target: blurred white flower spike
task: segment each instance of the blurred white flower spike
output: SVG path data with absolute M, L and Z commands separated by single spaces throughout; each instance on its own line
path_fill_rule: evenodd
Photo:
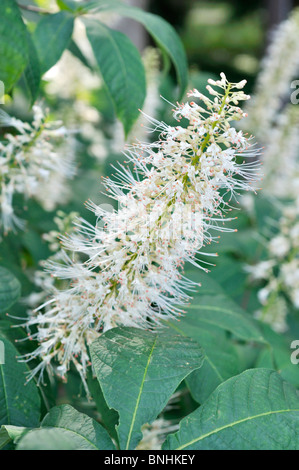
M 256 317 L 262 321 L 271 325 L 274 330 L 278 332 L 284 332 L 288 330 L 287 317 L 292 308 L 299 311 L 299 198 L 295 203 L 286 205 L 283 210 L 282 216 L 279 222 L 279 231 L 269 242 L 266 247 L 267 249 L 268 260 L 260 262 L 256 265 L 246 267 L 253 281 L 261 281 L 264 285 L 258 292 L 258 297 L 261 304 L 262 308 L 256 312 Z
M 1 80 L 0 82 L 0 105 L 3 104 L 1 105 L 5 104 L 5 87 L 3 82 Z
M 274 30 L 268 50 L 262 64 L 262 69 L 258 76 L 253 98 L 247 109 L 249 116 L 247 124 L 247 128 L 254 132 L 257 138 L 267 142 L 272 127 L 276 124 L 278 114 L 286 101 L 294 100 L 298 93 L 292 90 L 293 80 L 298 78 L 299 70 L 299 53 L 298 44 L 299 22 L 299 8 L 295 8 L 288 19 L 280 23 L 278 27 Z
M 14 133 L 5 133 L 3 141 L 0 142 L 0 229 L 5 233 L 23 228 L 25 222 L 16 215 L 14 209 L 14 194 L 22 194 L 25 200 L 32 197 L 38 200 L 46 210 L 52 210 L 58 203 L 63 201 L 67 194 L 66 180 L 74 175 L 75 171 L 73 163 L 73 150 L 67 130 L 58 122 L 50 122 L 40 106 L 33 106 L 33 120 L 31 124 L 11 117 L 0 109 L 0 127 L 14 128 Z
M 64 250 L 74 252 L 74 258 L 65 254 L 63 262 L 48 262 L 47 269 L 55 278 L 68 280 L 70 286 L 63 291 L 53 287 L 52 298 L 38 308 L 24 326 L 38 328 L 32 337 L 40 343 L 36 351 L 23 357 L 24 362 L 39 356 L 42 362 L 31 373 L 42 375 L 45 368 L 52 372 L 52 366 L 58 363 L 57 373 L 64 376 L 73 362 L 84 380 L 89 361 L 88 346 L 102 332 L 119 325 L 150 329 L 162 325 L 163 320 L 174 319 L 184 313 L 184 306 L 191 299 L 188 293 L 199 286 L 183 275 L 183 266 L 188 262 L 207 271 L 196 255 L 205 255 L 204 247 L 219 238 L 219 232 L 236 231 L 223 225 L 233 218 L 227 218 L 241 190 L 255 191 L 259 176 L 258 150 L 250 137 L 230 126 L 245 116 L 238 103 L 249 98 L 242 90 L 245 82 L 229 83 L 223 73 L 219 81 L 208 81 L 209 97 L 194 89 L 188 94 L 190 101 L 174 107 L 173 114 L 179 124 L 175 127 L 148 117 L 152 130 L 160 133 L 159 139 L 152 144 L 137 142 L 126 150 L 127 161 L 135 168 L 120 166 L 114 179 L 105 179 L 107 193 L 119 203 L 119 211 L 109 212 L 89 201 L 88 206 L 95 214 L 100 223 L 93 225 L 80 218 L 76 223 L 77 232 L 61 238 Z M 82 262 L 78 262 L 78 254 L 83 254 Z

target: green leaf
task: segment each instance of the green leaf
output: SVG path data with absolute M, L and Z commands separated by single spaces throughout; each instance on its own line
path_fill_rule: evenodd
M 155 332 L 144 331 L 138 328 L 114 328 L 108 331 L 92 344 L 91 349 L 92 363 L 108 406 L 119 412 L 119 424 L 117 428 L 121 449 L 134 449 L 142 437 L 141 428 L 143 424 L 152 422 L 163 409 L 180 383 L 188 374 L 202 365 L 203 359 L 203 354 L 199 345 L 192 340 L 178 335 L 173 335 L 169 331 Z
M 27 428 L 23 427 L 14 426 L 6 425 L 2 425 L 0 429 L 0 449 L 1 449 L 6 446 L 6 445 L 12 441 L 15 443 L 19 440 L 22 435 L 27 431 Z
M 128 38 L 123 34 L 108 27 L 100 22 L 91 20 L 85 20 L 87 36 L 92 47 L 100 71 L 109 94 L 113 102 L 117 116 L 124 125 L 125 132 L 127 135 L 139 114 L 138 110 L 142 107 L 145 97 L 146 91 L 145 74 L 143 65 L 138 50 Z
M 27 35 L 27 31 L 21 17 L 19 9 L 15 1 L 9 0 L 1 0 L 0 5 L 0 42 L 1 46 L 0 63 L 0 80 L 4 83 L 5 89 L 5 93 L 9 92 L 13 86 L 19 79 L 26 66 L 28 57 Z
M 87 7 L 89 3 L 85 0 L 81 2 L 80 2 L 76 0 L 56 0 L 56 2 L 60 10 L 65 10 L 71 12 L 75 14 L 80 13 L 78 14 L 83 13 L 87 10 L 89 10 L 85 8 Z M 108 1 L 112 1 L 114 0 L 110 0 Z
M 119 419 L 118 413 L 114 410 L 109 408 L 105 400 L 103 393 L 99 384 L 98 380 L 91 376 L 91 373 L 88 377 L 88 387 L 94 401 L 96 405 L 97 409 L 101 416 L 101 422 L 108 432 L 111 437 L 117 442 L 118 438 L 116 431 L 116 427 L 118 423 Z
M 43 17 L 38 24 L 34 33 L 33 37 L 40 64 L 41 75 L 43 74 L 53 66 L 54 66 L 61 57 L 64 51 L 68 46 L 71 40 L 74 23 L 74 17 L 69 13 L 65 11 L 61 11 L 61 12 Z
M 88 416 L 77 411 L 69 405 L 62 405 L 51 409 L 42 422 L 41 428 L 30 431 L 20 440 L 17 449 L 20 450 L 114 450 L 115 448 L 106 430 L 97 422 Z
M 124 6 L 117 11 L 123 15 L 129 17 L 143 24 L 146 29 L 156 42 L 159 47 L 171 58 L 175 68 L 178 82 L 180 86 L 180 97 L 183 95 L 186 89 L 188 81 L 188 68 L 186 56 L 180 39 L 172 26 L 162 18 L 151 13 L 135 8 L 122 5 Z
M 299 396 L 295 389 L 281 378 L 276 372 L 266 369 L 252 369 L 230 379 L 218 387 L 203 405 L 181 421 L 179 432 L 169 436 L 163 446 L 163 450 L 299 450 Z
M 203 347 L 205 356 L 203 366 L 199 369 L 192 372 L 186 380 L 189 389 L 194 399 L 199 403 L 201 403 L 206 400 L 216 387 L 229 378 L 241 372 L 240 363 L 237 352 L 231 341 L 221 329 L 214 326 L 205 325 L 198 323 L 196 318 L 192 317 L 192 319 L 187 312 L 187 316 L 179 322 L 169 322 L 168 325 L 180 334 L 191 338 L 197 341 Z
M 290 356 L 292 349 L 290 349 L 291 340 L 287 338 L 283 335 L 279 334 L 272 330 L 270 326 L 266 324 L 262 324 L 261 326 L 264 336 L 269 344 L 267 348 L 260 353 L 256 366 L 260 367 L 268 361 L 268 368 L 271 360 L 272 363 L 271 368 L 278 371 L 283 379 L 289 382 L 298 389 L 299 385 L 299 367 L 291 363 Z
M 52 428 L 41 428 L 41 429 L 29 431 L 18 443 L 17 450 L 84 450 L 92 450 L 84 447 L 77 447 L 77 440 L 73 440 L 73 434 L 67 434 L 62 431 Z
M 29 53 L 29 59 L 28 64 L 25 70 L 24 74 L 26 82 L 31 98 L 31 106 L 36 100 L 38 95 L 40 84 L 41 76 L 39 60 L 35 46 L 30 34 L 27 31 L 27 37 Z
M 216 388 L 216 387 L 229 378 L 241 372 L 239 360 L 237 352 L 230 340 L 226 337 L 221 336 L 215 332 L 211 332 L 202 328 L 195 327 L 191 337 L 199 342 L 203 348 L 205 353 L 205 358 L 203 366 L 198 370 L 192 372 L 186 380 L 189 389 L 194 399 L 199 403 L 203 403 Z
M 18 353 L 14 346 L 6 339 L 0 336 L 0 340 L 4 346 L 5 356 L 5 364 L 0 364 L 0 425 L 9 425 L 31 427 L 37 426 L 39 422 L 40 412 L 40 400 L 36 385 L 33 381 L 25 384 L 26 379 L 25 375 L 29 370 L 27 366 L 23 363 L 17 362 Z
M 111 8 L 111 4 L 112 5 L 116 7 L 123 6 L 123 2 L 122 4 L 119 0 L 87 0 L 83 0 L 80 2 L 81 3 L 77 2 L 77 7 L 84 13 L 88 13 L 91 11 L 104 11 Z M 75 3 L 76 0 L 63 0 L 63 3 L 71 5 L 71 3 Z M 57 1 L 62 2 L 62 0 Z
M 19 282 L 6 268 L 0 267 L 0 313 L 4 313 L 17 301 L 20 296 L 21 292 L 21 287 Z
M 91 70 L 93 70 L 93 68 L 86 57 L 83 54 L 78 46 L 75 41 L 71 40 L 70 45 L 69 43 L 68 49 L 76 58 L 82 62 L 82 64 Z
M 187 86 L 188 80 L 188 68 L 187 61 L 184 49 L 180 39 L 174 28 L 162 18 L 152 13 L 146 12 L 141 9 L 125 5 L 121 2 L 113 1 L 108 2 L 100 0 L 96 1 L 92 1 L 83 6 L 83 10 L 97 9 L 101 11 L 115 11 L 117 14 L 131 18 L 139 22 L 144 26 L 160 48 L 165 53 L 170 57 L 174 65 L 176 71 L 178 82 L 180 85 L 180 96 L 182 96 Z
M 257 368 L 264 368 L 275 369 L 275 363 L 274 361 L 272 348 L 269 346 L 262 349 L 259 354 L 256 362 L 254 366 Z
M 226 295 L 220 286 L 208 275 L 192 270 L 187 271 L 186 276 L 191 279 L 202 284 L 183 317 L 178 321 L 167 322 L 169 326 L 179 333 L 195 340 L 203 347 L 205 353 L 204 366 L 190 374 L 186 382 L 194 399 L 200 403 L 206 400 L 216 387 L 229 378 L 241 372 L 241 366 L 238 353 L 230 338 L 227 337 L 226 330 L 242 340 L 265 343 L 261 332 L 255 321 Z
M 61 10 L 65 10 L 71 12 L 75 12 L 78 8 L 78 2 L 77 2 L 73 0 L 56 0 L 56 2 L 58 6 Z
M 211 274 L 213 278 L 222 288 L 226 292 L 228 292 L 230 297 L 235 300 L 237 304 L 241 305 L 243 300 L 245 291 L 247 287 L 246 282 L 248 279 L 248 274 L 244 270 L 244 262 L 238 260 L 233 257 L 234 256 L 230 257 L 225 254 L 221 253 L 217 261 L 217 266 L 212 270 Z M 240 231 L 234 241 L 235 247 L 235 251 L 237 248 L 237 241 Z
M 189 332 L 192 338 L 192 329 L 196 326 L 197 328 L 214 326 L 230 332 L 241 340 L 265 343 L 263 336 L 257 322 L 233 301 L 211 277 L 210 275 L 204 274 L 198 271 L 191 270 L 186 272 L 186 276 L 201 284 L 189 307 L 185 308 L 187 312 L 181 320 L 179 328 Z

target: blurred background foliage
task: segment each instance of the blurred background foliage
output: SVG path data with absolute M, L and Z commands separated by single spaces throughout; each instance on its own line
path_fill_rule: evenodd
M 248 81 L 248 86 L 252 89 L 259 66 L 269 39 L 272 28 L 287 17 L 292 8 L 299 5 L 298 0 L 293 1 L 285 0 L 253 0 L 249 2 L 241 2 L 237 0 L 218 1 L 190 0 L 183 1 L 177 0 L 169 0 L 159 1 L 151 0 L 150 6 L 153 11 L 161 15 L 175 26 L 180 34 L 186 51 L 191 71 L 198 71 L 202 70 L 218 74 L 222 69 L 232 81 L 238 81 L 245 77 Z

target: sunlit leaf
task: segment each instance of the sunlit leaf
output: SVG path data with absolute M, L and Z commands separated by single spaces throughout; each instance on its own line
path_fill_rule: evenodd
M 174 335 L 167 331 L 155 333 L 138 329 L 122 327 L 109 330 L 91 345 L 92 363 L 108 406 L 119 412 L 119 423 L 117 430 L 121 449 L 134 449 L 142 437 L 141 428 L 143 424 L 152 422 L 163 409 L 181 381 L 193 370 L 201 367 L 203 360 L 203 354 L 199 345 L 191 339 L 178 335 Z
M 164 450 L 253 450 L 299 450 L 299 396 L 295 389 L 281 378 L 276 372 L 266 369 L 252 369 L 230 379 L 218 387 L 202 406 L 182 420 L 179 431 L 175 434 L 169 435 L 163 447 Z

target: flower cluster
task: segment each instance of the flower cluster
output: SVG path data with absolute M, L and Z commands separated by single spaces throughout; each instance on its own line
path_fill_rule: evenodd
M 255 92 L 252 100 L 247 108 L 249 116 L 247 127 L 261 140 L 267 140 L 272 126 L 276 121 L 277 115 L 282 107 L 286 99 L 289 99 L 291 88 L 291 83 L 297 76 L 299 69 L 298 37 L 299 27 L 299 9 L 295 9 L 287 20 L 281 23 L 274 32 L 266 55 L 262 64 L 262 69 L 258 76 Z
M 61 250 L 60 237 L 62 233 L 71 233 L 74 228 L 73 221 L 78 217 L 78 213 L 74 212 L 67 214 L 60 210 L 59 210 L 54 218 L 54 222 L 57 226 L 57 230 L 51 230 L 50 232 L 43 234 L 43 238 L 47 243 L 50 250 L 53 254 L 49 257 L 47 261 L 40 261 L 41 268 L 46 262 L 53 261 L 59 262 L 65 259 L 65 253 Z M 54 286 L 59 287 L 61 290 L 64 286 L 65 281 L 60 281 L 51 276 L 44 270 L 35 270 L 31 280 L 38 290 L 37 292 L 33 292 L 27 297 L 23 299 L 24 303 L 29 306 L 30 310 L 27 312 L 31 315 L 34 309 L 42 303 L 46 301 L 48 295 L 50 295 L 53 291 Z
M 102 332 L 119 325 L 150 328 L 163 324 L 163 320 L 174 319 L 184 312 L 183 307 L 190 298 L 187 292 L 198 286 L 185 277 L 183 271 L 184 264 L 188 262 L 206 270 L 196 258 L 197 254 L 204 254 L 203 249 L 205 245 L 217 240 L 219 231 L 235 231 L 223 225 L 240 191 L 252 191 L 259 176 L 259 165 L 255 159 L 259 151 L 247 136 L 231 127 L 231 123 L 245 117 L 238 103 L 249 98 L 242 90 L 246 81 L 230 84 L 223 73 L 218 81 L 209 80 L 208 91 L 211 96 L 206 96 L 196 90 L 189 92 L 190 101 L 176 106 L 172 113 L 179 124 L 174 127 L 147 117 L 160 135 L 159 140 L 150 144 L 139 142 L 127 149 L 128 168 L 120 165 L 113 180 L 106 177 L 105 183 L 108 195 L 118 202 L 118 210 L 109 211 L 91 202 L 87 204 L 98 218 L 95 226 L 82 219 L 76 221 L 76 233 L 62 237 L 63 248 L 68 252 L 73 252 L 75 257 L 65 254 L 63 262 L 48 262 L 47 269 L 55 278 L 67 280 L 70 286 L 62 291 L 53 286 L 52 298 L 43 305 L 28 319 L 26 326 L 29 330 L 33 326 L 37 327 L 37 332 L 31 336 L 40 343 L 35 352 L 24 357 L 25 362 L 39 355 L 42 361 L 32 373 L 42 372 L 46 367 L 51 370 L 53 359 L 60 364 L 56 371 L 63 377 L 73 362 L 84 380 L 89 358 L 87 346 Z M 81 261 L 76 261 L 79 253 Z
M 246 269 L 251 273 L 252 280 L 258 280 L 263 282 L 263 287 L 259 290 L 258 295 L 259 300 L 263 307 L 256 314 L 257 317 L 266 323 L 270 324 L 275 331 L 279 332 L 283 332 L 288 329 L 286 321 L 290 303 L 295 309 L 299 309 L 299 204 L 297 200 L 297 205 L 291 205 L 284 208 L 283 215 L 279 223 L 279 233 L 272 238 L 268 244 L 267 248 L 268 254 L 268 259 Z
M 166 436 L 170 433 L 177 431 L 179 427 L 178 425 L 174 425 L 171 421 L 165 420 L 162 416 L 154 421 L 150 424 L 146 424 L 142 426 L 141 430 L 143 434 L 143 437 L 135 450 L 161 450 L 162 445 L 165 440 Z
M 21 194 L 27 199 L 33 197 L 41 203 L 46 210 L 51 210 L 67 196 L 67 190 L 65 182 L 66 178 L 70 178 L 74 175 L 73 158 L 72 148 L 68 139 L 68 132 L 60 123 L 48 121 L 40 107 L 34 106 L 34 121 L 30 124 L 9 116 L 3 110 L 0 115 L 1 127 L 15 128 L 15 134 L 10 133 L 4 134 L 4 139 L 0 144 L 0 227 L 5 232 L 24 227 L 24 222 L 15 214 L 13 198 L 15 194 Z

